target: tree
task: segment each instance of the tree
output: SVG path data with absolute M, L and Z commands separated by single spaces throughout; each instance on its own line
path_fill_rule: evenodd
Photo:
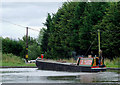
M 116 30 L 116 28 L 119 30 L 118 21 L 119 23 L 119 10 L 114 13 L 113 14 L 112 8 L 117 9 L 118 9 L 119 5 L 118 4 L 115 6 L 116 2 L 113 7 L 112 4 L 108 2 L 109 3 L 102 3 L 98 2 L 96 3 L 90 2 L 92 3 L 86 2 L 74 2 L 76 3 L 70 2 L 66 2 L 64 3 L 63 3 L 62 7 L 58 9 L 57 13 L 53 14 L 52 17 L 49 13 L 46 20 L 45 25 L 47 28 L 44 32 L 44 33 L 41 46 L 43 51 L 45 54 L 47 58 L 70 58 L 71 56 L 71 52 L 76 51 L 77 53 L 77 55 L 86 55 L 90 54 L 91 51 L 94 51 L 94 54 L 98 54 L 97 33 L 98 28 L 101 30 L 105 31 L 106 29 L 105 27 L 109 28 L 113 27 L 114 28 L 109 30 Z M 111 40 L 105 41 L 108 39 L 102 36 L 106 35 L 102 33 L 101 34 L 103 42 L 102 40 L 101 44 L 102 42 L 102 49 L 104 48 L 103 46 L 106 46 L 104 42 L 108 42 Z M 105 47 L 104 52 L 109 53 L 107 52 L 111 52 L 107 50 L 111 48 Z M 117 38 L 114 39 L 116 40 L 113 45 L 111 42 L 112 45 L 110 46 L 116 47 L 118 44 L 115 45 L 116 41 L 117 42 Z M 114 20 L 114 22 L 113 20 L 111 25 L 110 26 L 110 22 L 108 19 L 112 20 L 112 16 Z M 117 37 L 120 35 L 114 33 L 115 37 Z M 117 53 L 118 54 L 119 54 L 118 51 L 120 50 L 115 50 L 115 48 L 114 49 L 113 51 L 117 51 Z M 89 49 L 92 43 L 93 44 L 91 48 Z M 108 24 L 103 23 L 107 21 Z M 110 54 L 113 55 L 114 55 L 115 52 L 113 53 Z M 107 12 L 109 11 L 112 11 L 111 13 Z M 111 7 L 111 8 L 108 7 L 112 6 Z M 93 43 L 94 40 L 94 45 Z M 103 24 L 102 26 L 102 22 Z M 115 27 L 116 25 L 117 27 Z M 110 39 L 112 39 L 111 37 Z M 111 16 L 108 16 L 109 15 Z
M 27 59 L 36 59 L 39 55 L 40 57 L 41 51 L 40 50 L 40 46 L 38 45 L 37 40 L 29 36 L 28 37 L 28 54 L 29 58 Z M 19 43 L 21 43 L 23 48 L 23 49 L 20 53 L 21 57 L 24 58 L 26 54 L 25 51 L 26 53 L 26 36 L 22 36 L 24 37 L 21 39 L 19 39 Z
M 5 38 L 2 38 L 2 52 L 5 53 L 13 53 L 15 55 L 20 56 L 20 53 L 23 49 L 22 45 L 18 42 L 20 41 L 13 40 L 8 38 L 3 39 Z
M 35 44 L 29 46 L 28 51 L 28 55 L 30 60 L 33 59 L 35 60 L 37 57 L 41 56 L 41 52 L 39 44 L 38 46 L 36 42 Z
M 43 37 L 43 35 L 45 31 L 45 28 L 42 28 L 39 33 L 37 40 L 38 44 L 41 45 L 42 43 L 41 44 Z
M 103 50 L 103 55 L 108 58 L 113 59 L 115 57 L 116 57 L 120 56 L 120 52 L 119 54 L 120 50 L 119 47 L 120 39 L 119 41 L 120 33 L 120 2 L 116 3 L 110 3 L 110 6 L 108 10 L 105 14 L 104 18 L 103 18 L 102 22 L 100 22 L 97 26 L 96 24 L 95 29 L 100 29 L 101 31 L 101 36 L 102 40 L 101 45 L 102 45 L 101 49 Z
M 41 49 L 43 53 L 47 52 L 47 50 L 49 50 L 48 44 L 48 40 L 50 31 L 51 23 L 52 21 L 51 16 L 48 12 L 48 15 L 45 23 L 44 24 L 47 28 L 48 29 L 44 29 L 44 32 L 41 44 Z

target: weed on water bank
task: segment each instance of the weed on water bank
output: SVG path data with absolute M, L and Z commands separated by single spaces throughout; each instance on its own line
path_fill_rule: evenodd
M 24 61 L 24 59 L 23 59 L 18 56 L 16 56 L 12 54 L 3 54 L 2 57 L 2 66 L 35 66 L 35 64 L 33 63 L 26 64 Z
M 112 60 L 106 58 L 105 60 L 104 58 L 104 60 L 106 67 L 107 67 L 120 68 L 119 65 L 120 67 L 120 57 L 116 57 L 118 58 L 115 58 Z

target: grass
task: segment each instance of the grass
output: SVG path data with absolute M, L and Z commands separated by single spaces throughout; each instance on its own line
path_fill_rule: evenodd
M 104 59 L 104 60 L 106 67 L 119 68 L 120 68 L 119 65 L 120 67 L 120 57 L 116 57 L 118 58 L 114 58 L 113 60 L 108 59 Z
M 16 56 L 12 54 L 3 54 L 2 57 L 2 66 L 35 66 L 35 64 L 33 63 L 27 64 L 23 61 L 25 60 L 23 59 L 18 56 Z

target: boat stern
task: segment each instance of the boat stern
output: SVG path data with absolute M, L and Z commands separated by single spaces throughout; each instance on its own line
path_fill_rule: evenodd
M 100 66 L 93 66 L 91 67 L 91 71 L 94 72 L 106 71 L 106 66 L 104 65 Z

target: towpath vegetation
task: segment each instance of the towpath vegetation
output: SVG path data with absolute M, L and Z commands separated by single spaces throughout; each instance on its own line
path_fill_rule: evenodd
M 24 58 L 22 58 L 18 56 L 16 56 L 12 54 L 3 54 L 2 57 L 2 66 L 36 66 L 35 63 L 27 63 L 26 65 Z
M 3 54 L 2 57 L 3 58 L 2 61 L 2 66 L 15 67 L 22 67 L 20 68 L 25 67 L 36 67 L 35 63 L 26 63 L 28 64 L 25 63 L 23 58 L 21 58 L 18 56 L 16 56 L 12 54 Z M 105 65 L 108 67 L 115 68 L 119 68 L 119 62 L 120 58 L 114 58 L 113 60 L 107 59 L 105 59 Z M 71 63 L 75 63 L 78 61 L 74 60 L 73 59 L 73 58 L 69 59 L 64 59 L 60 61 L 63 61 Z M 57 61 L 59 60 L 55 60 L 53 61 Z

